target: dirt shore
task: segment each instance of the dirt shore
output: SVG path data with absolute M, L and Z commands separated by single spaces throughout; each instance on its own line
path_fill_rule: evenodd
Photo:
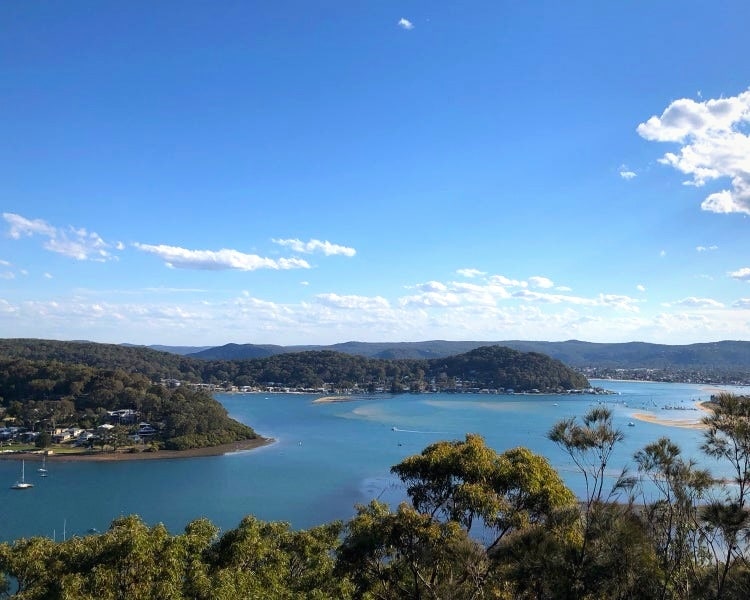
M 250 450 L 273 443 L 275 439 L 258 437 L 254 439 L 240 441 L 217 446 L 179 451 L 171 450 L 160 450 L 156 452 L 100 451 L 89 452 L 83 451 L 78 454 L 57 454 L 53 453 L 47 455 L 47 462 L 84 462 L 175 459 L 209 456 L 217 456 L 235 452 Z M 7 453 L 0 453 L 0 460 L 14 460 L 41 461 L 43 457 L 42 451 L 28 451 L 30 452 Z

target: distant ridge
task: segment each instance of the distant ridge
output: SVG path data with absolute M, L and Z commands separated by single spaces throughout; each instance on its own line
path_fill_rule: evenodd
M 641 342 L 613 343 L 597 343 L 574 340 L 558 342 L 513 340 L 499 341 L 458 341 L 432 340 L 416 342 L 375 343 L 351 341 L 332 345 L 284 346 L 245 344 L 229 344 L 189 354 L 188 356 L 208 360 L 232 360 L 267 357 L 272 355 L 296 352 L 328 350 L 370 358 L 395 359 L 423 359 L 440 358 L 465 353 L 480 347 L 490 345 L 500 345 L 524 352 L 540 352 L 575 368 L 589 367 L 637 369 L 641 368 L 660 369 L 681 369 L 704 368 L 750 370 L 750 341 L 724 341 L 683 345 L 670 345 Z

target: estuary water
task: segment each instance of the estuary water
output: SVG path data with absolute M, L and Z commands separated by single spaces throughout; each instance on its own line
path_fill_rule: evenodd
M 466 433 L 479 433 L 498 452 L 521 445 L 545 456 L 580 497 L 585 493 L 583 480 L 568 457 L 545 436 L 555 421 L 570 417 L 580 417 L 599 402 L 613 409 L 615 423 L 626 436 L 612 458 L 612 482 L 622 467 L 631 464 L 634 452 L 665 435 L 680 445 L 685 456 L 694 458 L 717 474 L 726 474 L 726 467 L 700 455 L 701 431 L 635 420 L 634 413 L 649 413 L 661 419 L 698 422 L 703 414 L 694 408 L 695 401 L 706 400 L 718 389 L 700 385 L 605 381 L 591 382 L 617 393 L 612 395 L 506 395 L 460 394 L 381 395 L 338 403 L 312 403 L 316 396 L 292 394 L 220 394 L 216 396 L 234 418 L 252 426 L 261 435 L 276 439 L 275 443 L 255 450 L 203 458 L 89 463 L 48 461 L 49 477 L 40 478 L 36 462 L 26 462 L 26 477 L 35 487 L 21 492 L 9 488 L 20 476 L 21 461 L 0 461 L 0 541 L 39 535 L 58 538 L 106 529 L 116 517 L 137 513 L 149 524 L 162 523 L 176 533 L 192 520 L 205 516 L 223 530 L 236 527 L 244 515 L 253 514 L 261 519 L 287 521 L 295 528 L 305 528 L 337 519 L 349 519 L 355 512 L 354 506 L 376 497 L 395 505 L 405 494 L 389 471 L 391 466 L 435 441 L 463 439 Z M 724 391 L 748 394 L 750 389 L 721 386 Z

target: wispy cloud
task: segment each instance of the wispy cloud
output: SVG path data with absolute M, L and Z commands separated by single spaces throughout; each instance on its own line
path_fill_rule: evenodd
M 714 245 L 708 246 L 704 246 L 700 245 L 696 247 L 696 251 L 699 252 L 713 251 L 718 250 L 718 246 Z
M 494 275 L 489 278 L 490 283 L 503 286 L 512 287 L 527 287 L 527 282 L 508 278 L 502 275 Z
M 733 303 L 732 307 L 743 309 L 750 309 L 750 298 L 741 298 Z
M 40 219 L 28 219 L 20 215 L 12 213 L 3 213 L 3 217 L 10 227 L 8 233 L 12 239 L 19 239 L 23 237 L 41 236 L 47 238 L 43 245 L 45 249 L 78 260 L 108 261 L 117 258 L 109 251 L 113 248 L 120 249 L 121 243 L 110 244 L 106 242 L 95 232 L 90 232 L 83 228 L 70 227 L 66 229 L 57 228 Z
M 477 269 L 473 268 L 464 268 L 456 270 L 456 273 L 463 276 L 467 278 L 473 278 L 481 276 L 486 275 L 486 273 Z
M 626 165 L 621 165 L 619 169 L 619 174 L 621 178 L 626 180 L 630 180 L 636 177 L 638 175 L 634 171 L 630 170 Z
M 192 250 L 179 247 L 164 245 L 153 245 L 137 243 L 133 246 L 140 250 L 157 256 L 163 260 L 169 267 L 178 268 L 204 270 L 224 270 L 231 269 L 245 271 L 251 271 L 262 269 L 282 270 L 302 268 L 310 268 L 309 264 L 304 260 L 296 258 L 271 259 L 230 249 L 222 249 L 217 251 L 207 250 Z
M 340 295 L 333 293 L 321 294 L 316 296 L 316 300 L 320 303 L 326 306 L 338 309 L 387 309 L 391 306 L 385 298 L 379 296 L 375 297 L 370 297 L 355 295 Z
M 412 30 L 414 27 L 413 23 L 409 20 L 405 18 L 401 17 L 398 22 L 398 26 L 406 30 Z
M 640 292 L 645 292 L 646 290 L 645 286 L 641 284 L 637 284 L 639 285 L 636 285 L 636 289 Z
M 304 242 L 298 239 L 272 239 L 273 243 L 289 248 L 294 252 L 310 254 L 320 252 L 327 256 L 340 255 L 351 257 L 356 255 L 356 250 L 353 248 L 331 243 L 328 241 L 321 241 L 316 239 L 312 239 L 307 242 Z
M 675 306 L 695 308 L 723 308 L 724 304 L 713 299 L 709 298 L 692 297 L 688 297 L 671 303 L 666 303 L 663 305 L 668 307 Z
M 750 121 L 750 89 L 735 96 L 698 102 L 685 98 L 676 100 L 669 105 L 659 117 L 653 116 L 637 127 L 638 133 L 646 140 L 681 144 L 678 153 L 668 152 L 658 161 L 691 177 L 683 183 L 700 187 L 712 180 L 727 178 L 731 181 L 731 188 L 709 194 L 700 205 L 703 210 L 718 213 L 741 213 L 750 214 L 750 163 L 747 158 L 750 154 L 750 136 L 747 132 Z

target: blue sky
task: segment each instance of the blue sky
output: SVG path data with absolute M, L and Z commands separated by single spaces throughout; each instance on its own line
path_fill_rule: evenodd
M 747 60 L 747 1 L 493 2 L 325 2 L 85 1 L 10 1 L 0 3 L 0 336 L 202 346 L 229 343 L 326 344 L 346 341 L 499 340 L 645 341 L 672 344 L 750 338 L 750 64 Z

